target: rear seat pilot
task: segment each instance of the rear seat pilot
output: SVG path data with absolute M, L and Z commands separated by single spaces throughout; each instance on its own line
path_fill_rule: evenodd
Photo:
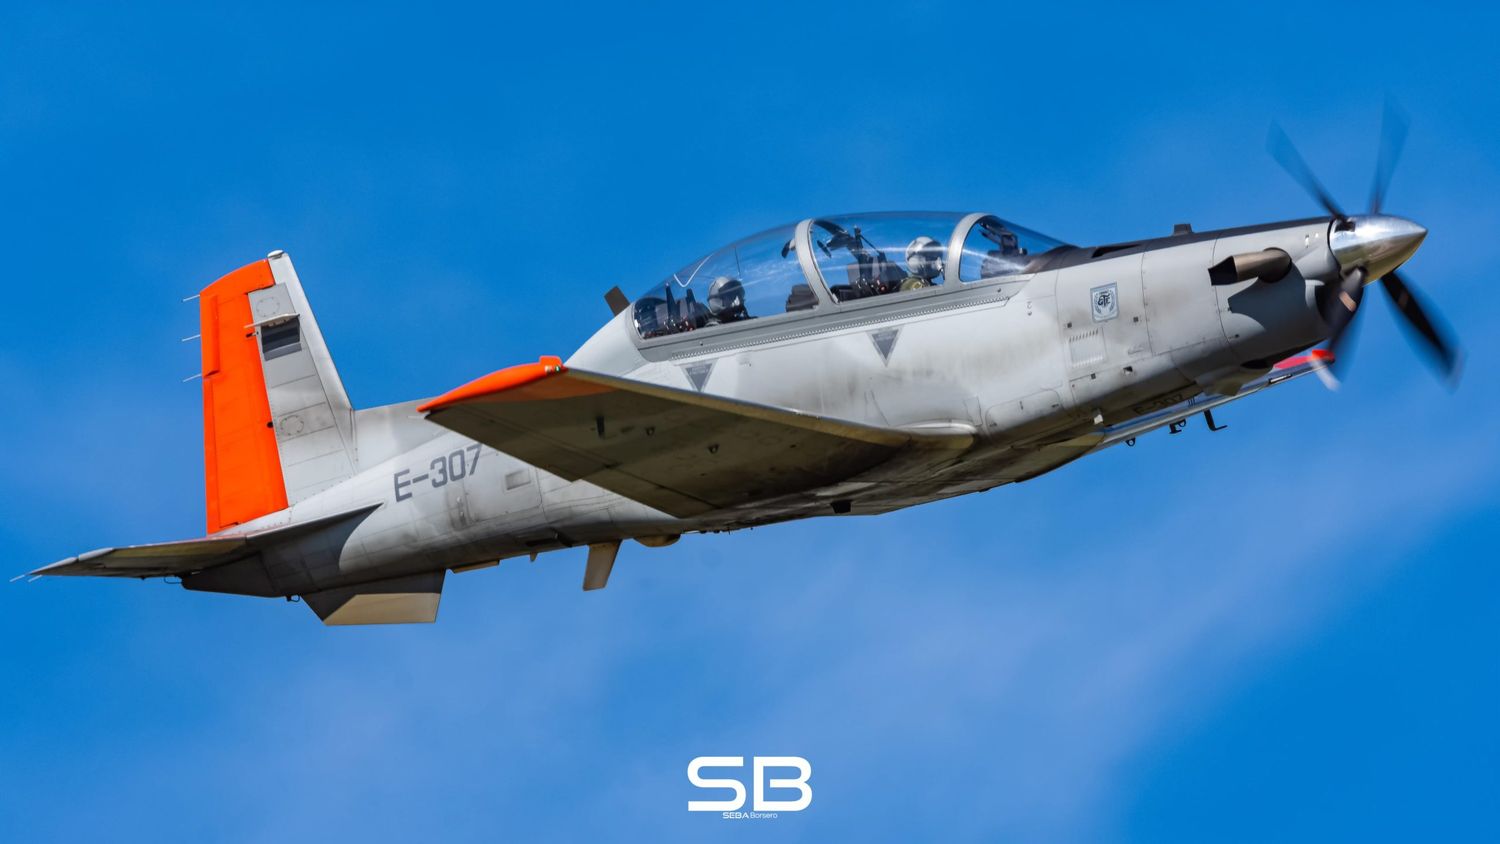
M 903 291 L 920 289 L 941 282 L 933 282 L 943 273 L 943 249 L 941 244 L 931 237 L 921 236 L 911 241 L 905 252 L 909 276 L 901 282 L 899 289 Z
M 739 280 L 725 276 L 720 276 L 713 281 L 708 290 L 707 303 L 709 314 L 708 325 L 715 325 L 742 320 L 750 317 L 745 306 L 743 285 Z

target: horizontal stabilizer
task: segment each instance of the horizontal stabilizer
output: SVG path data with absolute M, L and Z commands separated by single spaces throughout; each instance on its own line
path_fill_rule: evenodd
M 228 562 L 242 555 L 249 543 L 245 537 L 198 539 L 94 550 L 35 570 L 31 575 L 74 576 L 157 577 L 185 573 Z
M 226 564 L 252 555 L 265 545 L 303 535 L 372 512 L 378 505 L 369 505 L 357 509 L 283 526 L 232 536 L 207 537 L 178 541 L 98 549 L 31 571 L 30 575 L 61 576 L 95 576 L 144 578 L 186 574 Z
M 326 625 L 363 625 L 409 623 L 429 623 L 436 620 L 445 572 L 439 571 L 305 594 L 302 598 Z
M 429 420 L 569 480 L 583 480 L 681 518 L 838 483 L 884 463 L 910 448 L 966 448 L 973 440 L 966 434 L 926 434 L 871 426 L 696 392 L 567 368 L 555 357 L 499 371 L 417 407 Z

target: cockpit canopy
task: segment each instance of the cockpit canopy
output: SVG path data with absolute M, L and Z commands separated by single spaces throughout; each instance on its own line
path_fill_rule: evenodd
M 1041 255 L 1063 246 L 1060 242 L 991 215 L 932 212 L 891 212 L 816 218 L 762 232 L 716 250 L 669 276 L 637 299 L 632 307 L 638 336 L 646 340 L 734 323 L 893 295 L 906 295 L 994 280 L 1035 271 Z
M 662 281 L 634 302 L 635 322 L 641 337 L 648 339 L 732 322 L 811 308 L 816 304 L 816 296 L 806 283 L 795 252 L 795 224 L 758 233 L 708 254 Z

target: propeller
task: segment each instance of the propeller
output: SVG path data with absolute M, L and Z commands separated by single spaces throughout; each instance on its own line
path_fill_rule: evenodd
M 1390 271 L 1381 278 L 1382 285 L 1407 323 L 1424 342 L 1447 378 L 1456 381 L 1461 369 L 1461 353 L 1430 318 L 1417 295 L 1396 271 Z
M 1329 329 L 1328 347 L 1336 362 L 1347 362 L 1347 352 L 1340 352 L 1363 301 L 1365 285 L 1377 276 L 1407 328 L 1420 340 L 1420 345 L 1450 384 L 1457 382 L 1461 366 L 1461 355 L 1451 336 L 1396 269 L 1415 249 L 1427 232 L 1412 222 L 1381 215 L 1389 184 L 1407 136 L 1408 120 L 1391 99 L 1387 100 L 1383 118 L 1378 158 L 1367 215 L 1353 216 L 1346 213 L 1316 176 L 1281 127 L 1273 123 L 1268 140 L 1268 150 L 1278 163 L 1336 220 L 1329 238 L 1342 271 L 1337 282 L 1325 286 L 1319 298 L 1321 313 Z

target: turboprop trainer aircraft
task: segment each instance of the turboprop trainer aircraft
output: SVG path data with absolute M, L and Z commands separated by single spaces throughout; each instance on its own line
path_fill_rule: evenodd
M 494 372 L 435 397 L 359 410 L 350 403 L 290 258 L 279 250 L 208 285 L 200 294 L 207 528 L 199 539 L 91 551 L 40 569 L 35 574 L 178 578 L 186 589 L 303 600 L 329 625 L 434 621 L 445 576 L 558 549 L 587 549 L 583 589 L 605 587 L 622 542 L 661 547 L 690 532 L 725 531 L 813 516 L 876 514 L 1034 478 L 1096 451 L 1203 413 L 1212 428 L 1214 408 L 1330 365 L 1370 282 L 1379 279 L 1446 374 L 1457 374 L 1457 354 L 1396 270 L 1421 244 L 1426 229 L 1380 210 L 1396 143 L 1387 143 L 1370 213 L 1352 216 L 1338 209 L 1287 144 L 1281 157 L 1323 203 L 1327 216 L 1199 233 L 1181 224 L 1170 235 L 1097 246 L 1067 245 L 991 214 L 895 213 L 816 217 L 754 235 L 709 253 L 628 300 L 617 287 L 604 297 L 615 315 L 566 361 L 552 356 Z

